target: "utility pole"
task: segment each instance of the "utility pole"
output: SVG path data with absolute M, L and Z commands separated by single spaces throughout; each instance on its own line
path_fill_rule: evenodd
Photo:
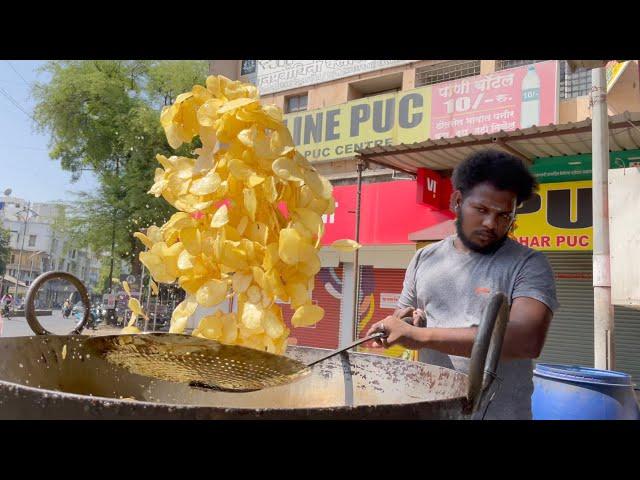
M 607 101 L 607 85 L 605 67 L 592 69 L 592 90 L 591 94 L 592 116 L 592 158 L 593 246 L 593 278 L 594 300 L 594 363 L 596 368 L 610 370 L 615 369 L 614 328 L 614 309 L 611 302 L 611 288 L 609 234 L 608 188 L 609 152 L 609 135 Z

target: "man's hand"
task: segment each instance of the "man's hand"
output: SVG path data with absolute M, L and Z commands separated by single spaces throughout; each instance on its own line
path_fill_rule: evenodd
M 371 327 L 367 333 L 367 337 L 377 332 L 381 332 L 385 333 L 385 337 L 374 340 L 373 348 L 380 347 L 388 348 L 396 344 L 398 344 L 410 349 L 416 349 L 420 348 L 420 344 L 416 342 L 413 334 L 416 328 L 403 321 L 396 314 L 385 318 Z

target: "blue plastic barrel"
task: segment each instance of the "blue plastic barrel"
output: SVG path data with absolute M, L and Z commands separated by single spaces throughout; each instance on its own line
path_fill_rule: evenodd
M 640 420 L 640 410 L 630 375 L 621 372 L 597 369 L 573 365 L 551 364 L 537 364 L 533 375 L 534 391 L 532 398 L 532 416 L 534 420 Z

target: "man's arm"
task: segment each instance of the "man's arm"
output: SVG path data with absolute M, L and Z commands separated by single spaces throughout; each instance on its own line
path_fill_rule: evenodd
M 502 359 L 513 359 L 536 358 L 540 355 L 552 316 L 552 311 L 543 303 L 530 297 L 519 297 L 514 300 L 511 308 L 502 349 Z M 461 328 L 421 328 L 413 327 L 401 321 L 395 317 L 388 317 L 382 321 L 385 331 L 389 333 L 388 337 L 381 342 L 385 347 L 398 343 L 412 349 L 427 348 L 433 349 L 447 354 L 465 357 L 470 357 L 477 332 L 477 327 Z M 369 331 L 372 333 L 377 330 L 378 323 Z

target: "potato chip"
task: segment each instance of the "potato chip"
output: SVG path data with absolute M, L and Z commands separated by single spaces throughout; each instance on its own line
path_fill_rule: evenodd
M 257 200 L 256 195 L 254 189 L 248 188 L 250 189 L 244 189 L 243 193 L 244 203 L 245 208 L 250 217 L 251 221 L 255 221 L 255 217 L 257 205 Z
M 140 329 L 134 326 L 127 326 L 120 330 L 120 334 L 136 334 L 141 333 Z
M 140 316 L 144 318 L 147 318 L 143 311 L 139 301 L 136 297 L 131 297 L 128 302 L 128 307 L 135 315 Z
M 241 321 L 244 326 L 249 329 L 257 329 L 261 327 L 261 323 L 262 319 L 263 311 L 261 307 L 256 305 L 253 303 L 248 302 L 243 305 Z
M 211 228 L 219 228 L 227 224 L 229 220 L 228 215 L 228 209 L 226 205 L 222 205 L 216 212 L 213 216 L 211 223 Z
M 200 230 L 196 227 L 190 227 L 181 229 L 179 235 L 182 243 L 186 251 L 188 251 L 191 255 L 195 256 L 199 255 L 202 251 L 201 236 Z
M 132 312 L 131 317 L 127 325 L 128 327 L 135 326 L 135 323 L 136 325 L 138 315 L 134 312 Z
M 237 293 L 241 293 L 246 291 L 249 287 L 253 279 L 253 274 L 248 272 L 235 272 L 233 276 L 232 283 L 233 290 Z
M 196 295 L 197 302 L 204 307 L 211 307 L 219 304 L 225 300 L 228 288 L 227 282 L 222 280 L 212 279 L 201 286 Z
M 281 320 L 275 315 L 273 311 L 267 310 L 263 316 L 262 320 L 262 324 L 265 332 L 269 337 L 273 339 L 278 338 L 284 333 L 284 325 Z M 274 347 L 274 352 L 276 350 Z
M 335 241 L 331 244 L 331 248 L 343 252 L 347 253 L 352 252 L 362 247 L 361 245 L 353 240 L 349 239 L 341 239 Z
M 322 215 L 335 210 L 331 185 L 296 148 L 289 130 L 284 126 L 282 110 L 273 105 L 260 105 L 256 86 L 219 76 L 208 76 L 205 87 L 198 85 L 178 96 L 174 104 L 162 109 L 161 122 L 170 145 L 175 148 L 199 135 L 202 146 L 193 151 L 196 159 L 177 155 L 156 157 L 162 168 L 156 169 L 150 193 L 161 197 L 180 211 L 161 227 L 152 226 L 144 233 L 134 234 L 148 249 L 138 256 L 156 281 L 177 282 L 189 295 L 173 312 L 170 332 L 182 332 L 197 305 L 211 307 L 233 296 L 237 298 L 239 315 L 217 313 L 203 318 L 193 335 L 281 354 L 286 350 L 288 332 L 275 298 L 291 302 L 296 311 L 295 324 L 313 324 L 323 316 L 320 308 L 310 304 L 314 276 L 321 269 L 318 251 L 324 230 Z M 281 201 L 286 204 L 287 216 L 279 210 Z M 134 304 L 136 315 L 142 314 L 142 309 Z
M 305 304 L 310 301 L 309 294 L 304 284 L 298 283 L 290 283 L 285 286 L 286 291 L 290 298 L 291 306 L 294 310 Z
M 285 263 L 289 265 L 295 265 L 299 260 L 299 249 L 302 242 L 302 238 L 296 229 L 286 228 L 280 231 L 279 240 L 279 258 Z
M 296 327 L 308 327 L 314 325 L 324 317 L 324 309 L 317 305 L 307 304 L 297 308 L 291 319 L 291 324 Z
M 205 195 L 213 193 L 217 190 L 221 182 L 220 176 L 214 172 L 211 172 L 199 179 L 192 182 L 189 192 L 196 195 Z

